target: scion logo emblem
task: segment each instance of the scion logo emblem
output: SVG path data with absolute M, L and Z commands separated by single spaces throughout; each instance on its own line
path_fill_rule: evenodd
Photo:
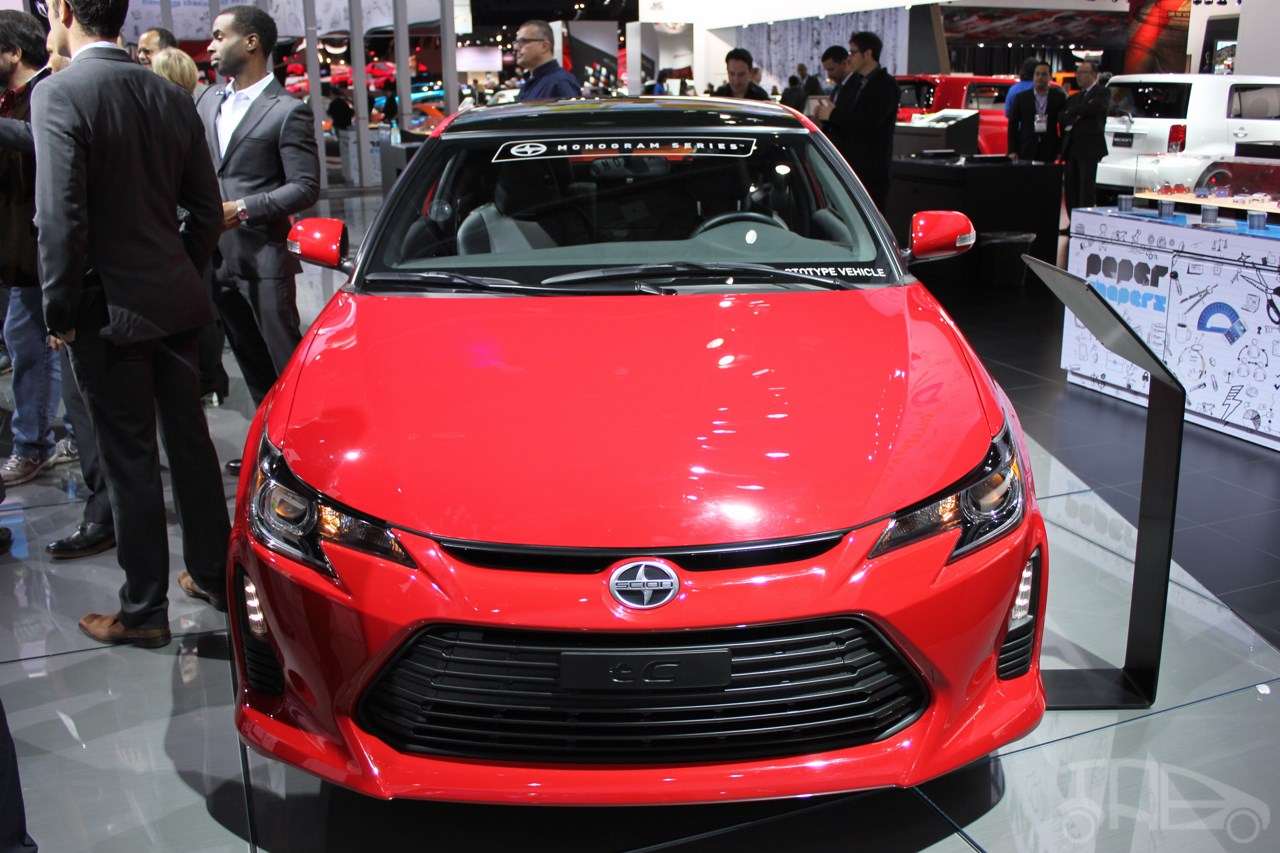
M 617 601 L 627 607 L 638 609 L 650 609 L 666 604 L 674 598 L 679 591 L 680 581 L 674 570 L 663 564 L 651 561 L 635 561 L 623 565 L 613 571 L 609 583 L 610 592 Z
M 540 155 L 547 150 L 547 146 L 543 144 L 534 142 L 527 142 L 514 145 L 509 149 L 509 153 L 518 157 L 528 157 Z

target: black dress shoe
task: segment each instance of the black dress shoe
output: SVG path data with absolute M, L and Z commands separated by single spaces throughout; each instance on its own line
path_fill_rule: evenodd
M 242 465 L 242 459 L 238 458 L 227 461 L 224 466 L 226 473 L 232 476 L 238 477 L 240 473 Z
M 116 540 L 113 525 L 93 522 L 81 522 L 74 533 L 67 537 L 52 542 L 45 546 L 45 552 L 54 559 L 71 559 L 94 555 L 116 547 Z

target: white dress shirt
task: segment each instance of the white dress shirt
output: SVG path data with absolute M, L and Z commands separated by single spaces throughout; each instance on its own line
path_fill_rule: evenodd
M 255 99 L 263 93 L 274 77 L 269 73 L 259 81 L 239 92 L 234 90 L 234 81 L 228 82 L 218 116 L 217 127 L 220 156 L 225 155 L 228 144 L 236 128 Z

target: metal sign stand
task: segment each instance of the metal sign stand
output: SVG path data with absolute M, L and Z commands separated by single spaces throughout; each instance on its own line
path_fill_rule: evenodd
M 1146 371 L 1150 379 L 1133 583 L 1124 667 L 1041 671 L 1050 710 L 1147 709 L 1155 702 L 1165 623 L 1184 418 L 1186 391 L 1177 378 L 1098 292 L 1082 279 L 1029 255 L 1022 255 L 1029 267 L 1107 349 Z

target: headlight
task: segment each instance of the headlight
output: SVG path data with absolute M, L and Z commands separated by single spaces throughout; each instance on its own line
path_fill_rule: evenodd
M 994 441 L 983 464 L 952 493 L 896 515 L 868 556 L 875 557 L 919 540 L 951 530 L 960 530 L 960 536 L 950 559 L 955 558 L 989 543 L 1013 528 L 1022 520 L 1025 509 L 1023 481 L 1011 432 L 1007 425 Z
M 263 435 L 250 497 L 249 516 L 251 532 L 266 547 L 300 561 L 330 577 L 337 577 L 322 548 L 321 541 L 328 541 L 411 567 L 416 565 L 386 524 L 338 506 L 296 479 L 285 463 L 280 452 Z

